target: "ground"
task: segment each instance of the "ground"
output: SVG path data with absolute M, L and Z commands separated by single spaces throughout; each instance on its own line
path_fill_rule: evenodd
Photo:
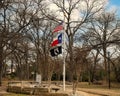
M 19 94 L 15 94 L 6 92 L 6 88 L 3 86 L 1 87 L 0 88 L 0 96 L 27 96 L 25 95 L 21 94 L 23 95 Z M 80 91 L 77 91 L 77 96 L 99 96 L 101 95 L 97 95 L 84 92 Z M 72 94 L 72 92 L 68 87 L 66 90 L 66 93 Z M 71 94 L 71 96 L 72 96 L 72 95 Z
M 118 83 L 117 86 L 118 87 L 113 87 L 113 84 L 111 88 L 112 89 L 109 89 L 106 87 L 99 85 L 89 85 L 86 83 L 80 83 L 78 86 L 76 94 L 78 94 L 75 96 L 120 96 L 120 88 Z M 7 82 L 3 84 L 0 88 L 0 96 L 26 96 L 28 95 L 15 94 L 6 92 Z M 65 92 L 69 94 L 71 95 L 69 96 L 74 96 L 70 94 L 72 94 L 72 86 L 70 85 L 66 85 L 66 91 Z M 63 92 L 61 89 L 59 92 Z

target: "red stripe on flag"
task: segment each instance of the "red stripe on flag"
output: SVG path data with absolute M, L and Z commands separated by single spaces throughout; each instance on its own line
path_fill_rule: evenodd
M 51 45 L 52 47 L 57 45 L 58 44 L 59 44 L 58 40 L 54 40 L 56 41 L 53 41 Z
M 53 33 L 56 32 L 63 30 L 63 26 L 61 25 L 57 26 L 53 31 Z

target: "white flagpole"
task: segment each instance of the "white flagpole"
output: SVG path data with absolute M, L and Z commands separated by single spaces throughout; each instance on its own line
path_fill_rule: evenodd
M 63 39 L 64 41 L 63 41 L 63 91 L 65 91 L 65 81 L 67 80 L 65 78 L 66 77 L 66 74 L 65 73 L 66 73 L 66 68 L 65 68 L 66 67 L 66 64 L 65 64 L 65 16 L 64 16 L 64 23 L 63 24 L 64 24 L 63 26 L 64 26 L 64 34 L 63 34 L 64 35 L 63 37 L 64 37 L 64 39 Z M 65 1 L 63 0 L 63 7 L 65 7 Z M 63 10 L 64 11 L 64 10 Z M 63 12 L 64 13 L 64 12 Z M 64 14 L 65 15 L 65 14 Z
M 65 32 L 64 35 L 64 41 L 63 48 L 64 46 L 63 57 L 63 89 L 65 92 L 65 76 L 66 78 L 65 74 L 66 76 L 65 72 L 66 74 L 65 68 L 66 70 L 65 66 L 66 68 L 65 59 Z

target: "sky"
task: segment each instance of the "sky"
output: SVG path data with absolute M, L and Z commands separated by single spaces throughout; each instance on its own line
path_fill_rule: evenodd
M 110 4 L 116 6 L 120 7 L 120 0 L 109 0 Z
M 117 14 L 120 15 L 120 0 L 109 0 L 109 8 L 114 10 L 115 8 L 117 10 Z

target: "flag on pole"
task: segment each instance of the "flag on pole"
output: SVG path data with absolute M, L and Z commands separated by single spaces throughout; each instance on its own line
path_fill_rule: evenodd
M 52 47 L 62 43 L 62 33 L 60 33 L 59 35 L 58 33 L 57 39 L 53 40 L 52 44 L 51 45 Z
M 58 26 L 54 28 L 53 33 L 53 37 L 54 37 L 52 42 L 51 45 L 52 49 L 51 47 L 50 52 L 51 56 L 54 56 L 52 57 L 57 56 L 62 53 L 62 40 L 63 38 L 62 37 L 63 33 L 61 31 L 64 29 L 63 24 L 63 20 Z
M 56 46 L 56 47 L 51 49 L 50 52 L 51 56 L 53 56 L 53 57 L 58 55 L 62 53 L 62 46 Z

